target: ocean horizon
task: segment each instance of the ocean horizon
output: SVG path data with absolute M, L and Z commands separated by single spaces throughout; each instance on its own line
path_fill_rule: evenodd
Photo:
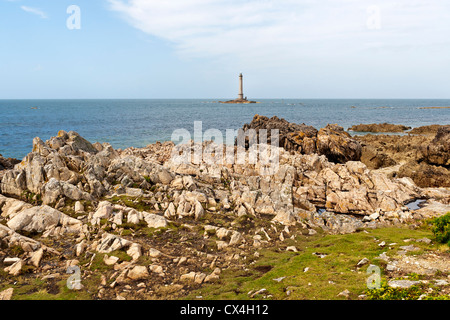
M 364 123 L 386 123 L 401 124 L 412 127 L 436 124 L 450 124 L 450 109 L 427 109 L 431 107 L 450 107 L 450 99 L 264 99 L 250 98 L 261 103 L 255 104 L 221 104 L 217 102 L 230 99 L 220 99 L 4 99 L 0 100 L 0 153 L 5 157 L 21 159 L 31 151 L 33 137 L 39 137 L 44 141 L 58 134 L 58 130 L 75 131 L 91 142 L 109 142 L 114 148 L 143 147 L 154 142 L 171 140 L 172 132 L 177 129 L 185 129 L 193 134 L 195 121 L 202 121 L 203 132 L 209 129 L 218 129 L 224 133 L 228 128 L 236 130 L 252 120 L 255 114 L 271 117 L 275 116 L 297 123 L 304 123 L 320 129 L 330 123 L 336 123 L 346 130 L 353 125 Z

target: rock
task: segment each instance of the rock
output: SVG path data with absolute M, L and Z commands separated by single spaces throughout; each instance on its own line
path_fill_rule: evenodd
M 444 215 L 448 212 L 450 212 L 450 204 L 444 204 L 440 202 L 434 201 L 427 201 L 423 207 L 414 211 L 414 217 L 416 217 L 422 219 L 427 219 L 437 217 Z
M 365 258 L 364 258 L 358 262 L 357 267 L 361 267 L 369 263 L 370 262 L 369 259 Z
M 143 190 L 138 188 L 131 188 L 127 187 L 126 189 L 125 187 L 125 192 L 127 196 L 132 197 L 142 197 L 144 194 Z
M 421 148 L 422 154 L 423 159 L 429 164 L 441 166 L 450 166 L 450 125 L 446 125 L 439 128 L 434 138 L 431 143 Z
M 17 262 L 21 260 L 20 258 L 16 257 L 10 258 L 12 257 L 6 257 L 5 259 L 4 257 L 3 264 L 6 266 L 10 266 Z
M 273 281 L 280 282 L 286 278 L 287 277 L 279 277 L 281 278 L 272 279 Z
M 202 204 L 197 200 L 195 200 L 194 209 L 194 216 L 196 220 L 197 220 L 203 217 L 204 213 L 204 210 Z
M 375 124 L 366 124 L 354 125 L 350 128 L 348 129 L 349 131 L 364 132 L 369 132 L 378 133 L 382 132 L 384 133 L 391 132 L 389 133 L 398 132 L 402 132 L 411 129 L 411 127 L 408 127 L 403 125 L 399 125 L 386 123 L 377 124 L 373 123 Z
M 133 261 L 137 260 L 142 255 L 141 250 L 142 250 L 141 245 L 137 244 L 138 243 L 132 243 L 127 251 L 127 254 L 132 257 Z
M 398 173 L 398 177 L 409 177 L 420 187 L 450 187 L 450 170 L 442 166 L 433 165 L 425 162 L 408 161 L 399 168 Z
M 297 248 L 294 246 L 288 246 L 286 249 L 286 251 L 298 252 Z
M 164 274 L 163 269 L 163 267 L 159 265 L 155 265 L 153 264 L 149 266 L 150 271 L 158 274 L 162 275 Z
M 167 209 L 165 210 L 164 215 L 167 219 L 172 219 L 176 217 L 177 217 L 177 211 L 173 202 L 170 202 Z
M 221 271 L 220 268 L 215 268 L 213 272 L 204 279 L 204 282 L 208 282 L 206 283 L 218 281 L 220 279 L 220 275 Z
M 416 242 L 421 242 L 426 244 L 430 244 L 432 241 L 431 239 L 427 238 L 420 238 L 422 239 L 417 239 Z
M 345 290 L 341 292 L 336 296 L 340 297 L 349 298 L 350 292 L 348 289 L 345 289 Z
M 12 300 L 11 299 L 14 292 L 14 288 L 9 288 L 0 292 L 0 301 Z
M 159 250 L 152 248 L 150 248 L 149 251 L 149 256 L 153 258 L 157 258 L 161 256 L 162 254 Z
M 4 158 L 0 153 L 0 171 L 4 170 L 8 170 L 13 169 L 16 164 L 20 163 L 20 160 L 15 159 L 11 158 Z
M 202 284 L 204 281 L 206 277 L 206 274 L 202 273 L 197 273 L 195 276 L 194 282 L 198 284 Z
M 163 228 L 167 227 L 168 223 L 166 218 L 162 216 L 156 215 L 158 214 L 153 214 L 145 212 L 143 212 L 144 219 L 146 222 L 149 228 Z
M 20 274 L 25 263 L 24 262 L 22 259 L 19 259 L 19 260 L 12 264 L 11 266 L 4 268 L 4 271 L 9 273 L 9 274 L 13 276 L 17 276 Z
M 449 282 L 446 280 L 442 279 L 438 279 L 436 280 L 435 281 L 435 285 L 438 286 L 445 286 L 449 285 Z
M 77 257 L 82 255 L 88 246 L 86 240 L 82 240 L 81 242 L 75 245 L 75 253 Z
M 166 169 L 165 168 L 161 168 L 158 174 L 159 181 L 163 184 L 167 185 L 171 183 L 173 179 L 173 175 Z
M 339 126 L 334 124 L 330 124 L 318 131 L 317 138 L 317 152 L 326 156 L 330 162 L 340 163 L 344 163 L 348 161 L 359 161 L 361 157 L 362 148 L 359 142 L 355 140 Z
M 140 280 L 145 279 L 149 277 L 149 273 L 146 267 L 144 266 L 135 266 L 135 267 L 128 271 L 127 276 L 129 278 L 132 280 Z
M 110 252 L 122 249 L 122 248 L 131 246 L 132 242 L 129 241 L 118 236 L 112 234 L 105 233 L 102 237 L 100 244 L 97 247 L 97 251 L 101 253 L 110 253 Z
M 95 221 L 102 219 L 109 219 L 111 216 L 113 212 L 113 207 L 111 203 L 107 201 L 103 201 L 99 203 L 99 204 L 96 211 L 92 217 L 92 220 Z
M 181 275 L 180 280 L 182 282 L 194 282 L 196 275 L 196 273 L 195 272 L 191 272 L 186 274 Z
M 241 244 L 244 240 L 244 238 L 240 232 L 236 232 L 235 230 L 232 235 L 229 244 L 231 246 L 236 246 Z
M 141 219 L 143 219 L 143 214 L 139 212 L 134 209 L 130 209 L 132 210 L 128 211 L 127 218 L 127 222 L 130 223 L 135 224 L 139 224 Z
M 66 215 L 61 212 L 46 205 L 43 206 L 27 208 L 16 215 L 10 220 L 7 223 L 8 227 L 15 231 L 21 231 L 36 232 L 40 233 L 49 230 L 50 228 L 60 226 L 64 228 L 64 232 L 74 233 L 78 233 L 81 231 L 82 223 L 77 219 L 72 218 Z
M 111 256 L 105 255 L 104 256 L 103 260 L 105 264 L 109 266 L 114 265 L 119 261 L 119 258 L 115 256 Z
M 402 280 L 390 280 L 388 283 L 389 286 L 393 288 L 400 288 L 404 289 L 412 287 L 412 286 L 420 284 L 420 281 Z
M 296 224 L 297 222 L 297 221 L 293 212 L 287 211 L 279 211 L 275 217 L 272 220 L 280 223 L 286 226 L 292 226 Z
M 40 249 L 32 253 L 29 261 L 31 264 L 37 268 L 39 267 L 41 259 L 42 259 L 44 252 L 44 251 L 41 247 Z
M 441 125 L 430 125 L 426 126 L 416 127 L 409 131 L 409 134 L 419 134 L 423 135 L 423 134 L 435 136 Z
M 371 169 L 385 168 L 387 174 L 391 177 L 395 176 L 400 177 L 410 177 L 420 187 L 431 187 L 450 186 L 450 171 L 447 166 L 443 164 L 449 157 L 448 152 L 449 148 L 448 135 L 445 134 L 447 126 L 438 126 L 439 128 L 435 130 L 436 139 L 433 135 L 410 135 L 406 136 L 392 135 L 374 135 L 354 136 L 363 145 L 361 160 Z M 437 130 L 441 130 L 438 136 Z

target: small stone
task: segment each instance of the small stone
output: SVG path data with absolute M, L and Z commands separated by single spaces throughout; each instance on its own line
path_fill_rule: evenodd
M 350 291 L 347 289 L 343 290 L 345 291 L 340 292 L 337 296 L 344 297 L 344 298 L 348 298 L 350 294 Z
M 32 253 L 30 260 L 31 264 L 37 268 L 38 268 L 40 263 L 41 263 L 41 260 L 44 255 L 44 249 L 40 248 L 40 249 Z
M 119 258 L 115 256 L 111 256 L 105 255 L 103 260 L 105 264 L 110 266 L 116 264 L 119 260 Z
M 133 260 L 137 260 L 142 255 L 141 252 L 141 245 L 137 244 L 138 243 L 132 243 L 127 251 L 127 254 L 132 257 Z
M 157 258 L 161 256 L 161 252 L 159 250 L 152 248 L 150 248 L 149 252 L 149 256 L 153 258 Z
M 3 260 L 3 264 L 6 266 L 10 266 L 19 261 L 21 259 L 17 257 L 11 258 L 12 257 L 8 257 Z
M 440 286 L 445 286 L 449 284 L 450 283 L 445 280 L 441 279 L 437 280 L 435 280 L 435 285 Z
M 180 280 L 180 281 L 185 282 L 193 282 L 195 280 L 196 274 L 195 272 L 191 272 L 186 274 L 181 275 Z
M 4 269 L 4 271 L 9 273 L 10 275 L 17 276 L 21 273 L 22 267 L 24 266 L 24 262 L 22 259 L 18 259 L 20 260 L 16 262 L 10 266 Z
M 273 280 L 273 281 L 280 282 L 286 278 L 287 277 L 282 277 L 274 279 Z
M 5 290 L 1 292 L 0 293 L 0 301 L 12 300 L 11 299 L 11 298 L 13 294 L 14 289 L 12 288 L 10 288 Z
M 75 213 L 84 213 L 84 209 L 85 211 L 83 204 L 79 201 L 78 200 L 75 204 L 74 211 L 75 209 Z
M 162 274 L 163 272 L 163 267 L 159 265 L 150 265 L 149 267 L 150 271 L 155 273 Z
M 409 288 L 412 286 L 420 284 L 420 281 L 402 280 L 392 280 L 388 282 L 388 285 L 393 288 Z
M 369 263 L 369 259 L 365 258 L 364 258 L 358 262 L 357 267 L 360 267 L 365 265 Z
M 286 251 L 298 252 L 297 248 L 294 246 L 288 246 L 286 249 Z
M 133 280 L 139 280 L 148 278 L 149 274 L 149 273 L 146 267 L 144 266 L 135 266 L 134 268 L 129 271 L 127 275 L 128 277 L 129 278 Z
M 416 240 L 416 242 L 420 242 L 424 243 L 429 244 L 433 241 L 428 238 L 423 238 L 421 239 Z
M 389 261 L 390 261 L 389 255 L 388 257 L 386 253 L 387 252 L 384 252 L 380 254 L 378 258 L 388 262 Z
M 194 280 L 195 283 L 202 284 L 206 277 L 206 274 L 202 273 L 197 273 Z
M 314 253 L 311 254 L 318 256 L 319 258 L 323 258 L 327 256 L 327 254 L 314 252 Z
M 400 249 L 408 252 L 409 251 L 416 251 L 420 250 L 419 248 L 412 245 L 408 245 L 410 246 L 401 246 Z

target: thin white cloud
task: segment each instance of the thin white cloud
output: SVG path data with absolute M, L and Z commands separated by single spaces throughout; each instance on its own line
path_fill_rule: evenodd
M 41 10 L 40 9 L 27 6 L 22 5 L 21 8 L 23 10 L 26 12 L 34 14 L 38 16 L 43 19 L 47 19 L 48 17 L 46 13 Z
M 303 0 L 174 0 L 167 1 L 153 0 L 108 0 L 111 10 L 119 12 L 134 27 L 144 32 L 172 43 L 180 54 L 190 57 L 230 57 L 276 65 L 282 60 L 298 59 L 303 56 L 346 54 L 371 48 L 376 44 L 376 48 L 408 48 L 449 42 L 446 38 L 450 30 L 450 3 L 445 0 L 401 0 L 394 2 L 390 0 L 325 0 L 321 1 Z M 376 5 L 380 10 L 380 28 L 373 30 L 367 27 L 368 8 Z

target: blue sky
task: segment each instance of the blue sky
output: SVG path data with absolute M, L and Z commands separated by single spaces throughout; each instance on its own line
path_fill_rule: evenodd
M 321 0 L 69 0 L 0 0 L 0 99 L 17 98 L 29 99 L 42 98 L 233 98 L 238 95 L 238 72 L 244 72 L 244 93 L 251 98 L 450 98 L 450 2 L 446 0 Z M 67 29 L 66 22 L 70 15 L 66 10 L 71 4 L 80 7 L 80 30 Z

